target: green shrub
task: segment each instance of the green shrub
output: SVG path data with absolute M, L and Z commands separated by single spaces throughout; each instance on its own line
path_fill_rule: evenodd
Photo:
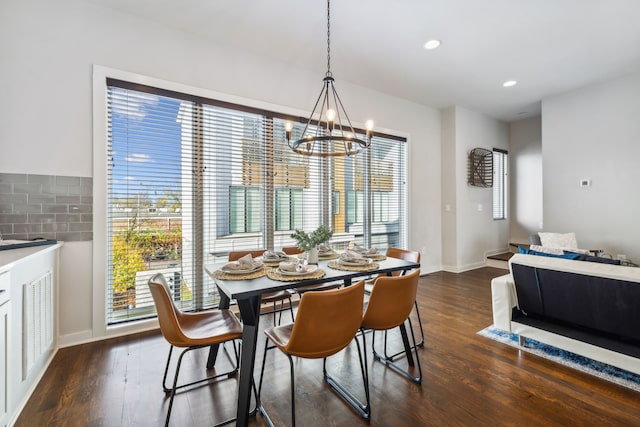
M 112 262 L 113 268 L 113 293 L 124 292 L 128 289 L 135 289 L 136 272 L 144 270 L 145 268 L 143 256 L 136 246 L 129 244 L 123 236 L 113 236 L 112 245 L 112 254 L 113 258 Z

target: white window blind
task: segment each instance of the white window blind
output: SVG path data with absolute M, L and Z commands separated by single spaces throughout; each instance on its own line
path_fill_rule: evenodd
M 507 219 L 508 203 L 508 153 L 509 152 L 493 148 L 493 219 L 498 220 Z
M 290 236 L 295 228 L 311 231 L 321 224 L 329 225 L 334 232 L 331 244 L 338 250 L 354 243 L 384 249 L 390 246 L 406 247 L 406 140 L 388 135 L 374 135 L 370 150 L 351 157 L 307 157 L 292 152 L 285 141 L 285 117 L 280 114 L 110 79 L 107 83 L 109 129 L 108 230 L 109 268 L 107 308 L 109 324 L 156 315 L 146 282 L 154 272 L 163 272 L 172 285 L 176 304 L 184 310 L 198 310 L 217 305 L 219 298 L 215 285 L 203 270 L 204 265 L 225 260 L 231 250 L 278 249 L 296 244 Z M 299 136 L 306 118 L 297 118 L 293 131 L 294 139 Z

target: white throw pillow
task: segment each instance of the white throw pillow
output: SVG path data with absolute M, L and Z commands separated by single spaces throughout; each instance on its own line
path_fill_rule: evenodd
M 539 232 L 540 239 L 543 247 L 561 248 L 574 249 L 578 248 L 576 237 L 574 232 L 568 233 L 561 233 Z

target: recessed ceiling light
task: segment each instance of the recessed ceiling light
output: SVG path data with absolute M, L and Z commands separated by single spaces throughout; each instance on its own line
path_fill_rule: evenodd
M 512 87 L 516 85 L 517 83 L 517 81 L 513 80 L 508 80 L 503 83 L 503 87 Z
M 437 48 L 441 45 L 441 41 L 437 39 L 430 39 L 432 40 L 428 40 L 424 45 L 424 48 L 428 50 L 432 50 Z

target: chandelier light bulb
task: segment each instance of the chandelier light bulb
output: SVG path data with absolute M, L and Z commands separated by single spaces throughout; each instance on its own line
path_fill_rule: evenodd
M 374 125 L 374 121 L 370 119 L 366 121 L 365 126 L 366 126 L 366 130 L 370 131 L 373 130 Z
M 329 109 L 326 111 L 326 115 L 327 121 L 332 122 L 335 120 L 336 115 L 336 111 L 332 109 Z
M 293 123 L 288 121 L 286 122 L 285 123 L 285 136 L 288 142 L 289 141 L 291 140 L 293 124 Z

